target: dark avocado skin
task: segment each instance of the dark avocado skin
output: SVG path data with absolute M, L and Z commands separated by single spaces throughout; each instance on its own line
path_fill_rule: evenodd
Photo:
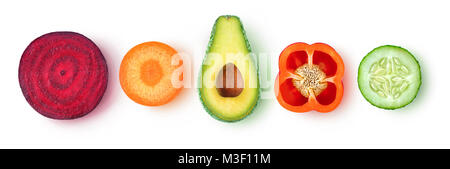
M 205 55 L 205 56 L 202 63 L 201 69 L 199 72 L 199 77 L 198 82 L 199 86 L 202 86 L 202 82 L 203 66 L 206 59 L 207 54 L 210 52 L 212 46 L 216 31 L 216 26 L 218 23 L 219 19 L 224 17 L 227 18 L 235 18 L 239 21 L 243 36 L 244 37 L 247 50 L 248 50 L 250 54 L 252 51 L 249 43 L 242 23 L 239 17 L 232 15 L 222 15 L 217 18 L 211 32 L 210 38 Z M 255 109 L 259 103 L 260 97 L 260 86 L 259 71 L 259 67 L 255 64 L 257 76 L 258 78 L 257 85 L 258 91 L 257 96 L 257 100 L 255 103 L 246 115 L 242 118 L 234 120 L 225 120 L 219 117 L 215 114 L 207 107 L 204 99 L 202 95 L 202 91 L 201 88 L 198 88 L 198 91 L 201 102 L 203 106 L 206 111 L 210 115 L 215 119 L 224 122 L 236 122 L 240 121 L 244 119 L 254 112 Z M 256 58 L 251 58 L 253 62 L 254 64 L 255 62 Z

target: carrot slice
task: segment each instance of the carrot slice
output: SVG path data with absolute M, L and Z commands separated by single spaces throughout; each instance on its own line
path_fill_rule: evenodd
M 121 63 L 119 74 L 120 83 L 123 90 L 130 99 L 140 104 L 150 106 L 157 106 L 165 104 L 172 100 L 180 92 L 183 87 L 182 81 L 183 71 L 183 62 L 175 49 L 161 42 L 145 42 L 134 47 L 125 55 Z

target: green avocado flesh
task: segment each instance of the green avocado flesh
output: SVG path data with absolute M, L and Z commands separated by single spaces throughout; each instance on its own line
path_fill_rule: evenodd
M 362 94 L 368 102 L 377 107 L 385 109 L 397 109 L 406 106 L 414 100 L 418 92 L 421 85 L 421 72 L 419 63 L 412 54 L 405 49 L 397 46 L 386 45 L 376 48 L 364 57 L 360 64 L 358 74 L 358 82 L 359 88 Z
M 246 37 L 245 32 L 239 18 L 235 16 L 220 16 L 215 22 L 206 54 L 201 69 L 201 74 L 199 82 L 199 94 L 203 105 L 208 113 L 218 120 L 230 122 L 240 120 L 249 115 L 255 107 L 259 98 L 259 81 L 257 67 L 253 59 L 250 54 L 251 50 Z M 239 77 L 233 79 L 234 76 L 229 76 L 232 78 L 226 80 L 227 84 L 218 86 L 217 80 L 234 74 L 227 72 L 234 69 L 233 73 L 239 74 Z M 241 90 L 232 90 L 233 92 L 228 91 L 229 95 L 222 94 L 220 89 L 225 88 L 239 87 Z M 237 82 L 230 85 L 228 83 L 235 81 Z M 228 73 L 220 76 L 223 72 Z M 223 70 L 225 66 L 227 69 Z

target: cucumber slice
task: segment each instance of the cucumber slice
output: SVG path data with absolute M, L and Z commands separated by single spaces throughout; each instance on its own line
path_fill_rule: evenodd
M 397 109 L 406 106 L 414 100 L 418 92 L 421 85 L 421 72 L 419 63 L 411 53 L 405 49 L 397 46 L 386 45 L 375 48 L 364 57 L 359 66 L 358 75 L 358 85 L 361 92 L 365 99 L 374 106 L 385 109 Z

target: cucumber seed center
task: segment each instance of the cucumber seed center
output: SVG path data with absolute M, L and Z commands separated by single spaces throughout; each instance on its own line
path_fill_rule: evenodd
M 293 78 L 292 81 L 294 86 L 303 96 L 308 98 L 312 95 L 317 96 L 325 89 L 327 88 L 326 76 L 324 72 L 316 65 L 303 64 L 305 65 L 299 67 L 295 70 L 295 74 L 299 77 L 297 78 Z
M 378 95 L 385 98 L 389 98 L 398 99 L 401 95 L 401 94 L 405 92 L 409 86 L 410 82 L 405 78 L 410 74 L 410 70 L 396 57 L 384 57 L 372 64 L 369 73 L 369 81 L 370 89 Z

